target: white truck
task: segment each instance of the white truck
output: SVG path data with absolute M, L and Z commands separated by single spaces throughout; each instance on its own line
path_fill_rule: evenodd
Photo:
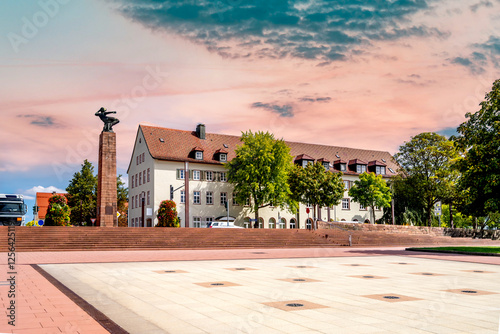
M 19 226 L 24 225 L 25 216 L 27 212 L 27 206 L 24 202 L 24 199 L 22 195 L 10 194 L 0 194 L 0 225 L 7 226 Z

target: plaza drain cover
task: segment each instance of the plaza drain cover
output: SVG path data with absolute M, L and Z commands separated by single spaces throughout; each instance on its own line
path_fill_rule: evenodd
M 298 303 L 288 303 L 290 304 L 286 304 L 286 306 L 291 307 L 302 307 L 305 305 Z
M 252 252 L 252 254 L 267 254 L 264 252 Z
M 422 275 L 434 275 L 431 273 L 422 273 Z
M 402 262 L 398 263 L 402 265 L 406 265 L 408 263 Z
M 461 292 L 465 293 L 469 293 L 472 294 L 477 293 L 477 291 L 471 290 L 462 290 Z
M 365 276 L 361 276 L 364 278 L 374 278 L 374 276 L 367 275 Z
M 295 268 L 307 268 L 307 266 L 298 266 Z
M 351 264 L 351 266 L 359 266 L 359 264 Z
M 246 270 L 246 268 L 235 268 L 235 270 Z
M 484 271 L 480 270 L 475 270 L 472 272 L 481 273 Z
M 307 281 L 304 279 L 293 279 L 293 281 Z
M 167 270 L 163 272 L 167 273 L 174 273 L 177 271 L 173 270 Z
M 211 283 L 212 286 L 221 286 L 225 284 L 222 283 Z
M 385 296 L 382 298 L 389 299 L 400 299 L 400 297 L 394 296 Z

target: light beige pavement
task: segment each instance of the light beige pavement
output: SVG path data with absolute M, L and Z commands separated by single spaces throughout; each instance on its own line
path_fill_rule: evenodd
M 338 248 L 198 250 L 17 253 L 16 327 L 8 326 L 6 317 L 0 321 L 0 332 L 19 333 L 106 333 L 102 324 L 113 331 L 105 317 L 92 313 L 92 307 L 86 308 L 100 323 L 96 321 L 31 266 L 35 264 L 93 306 L 126 331 L 134 333 L 499 333 L 500 301 L 500 257 L 468 256 L 406 252 L 400 247 L 386 248 Z M 5 313 L 9 302 L 7 292 L 10 286 L 0 284 L 1 306 Z M 1 263 L 8 263 L 4 252 Z M 2 265 L 1 270 L 6 273 L 8 268 Z

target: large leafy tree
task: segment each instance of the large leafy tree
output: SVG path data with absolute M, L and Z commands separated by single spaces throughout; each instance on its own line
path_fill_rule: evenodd
M 458 157 L 457 150 L 453 142 L 445 137 L 435 133 L 427 132 L 415 136 L 399 148 L 399 152 L 395 154 L 394 158 L 401 167 L 399 172 L 402 177 L 411 178 L 413 183 L 419 185 L 415 190 L 415 194 L 423 207 L 426 214 L 429 227 L 432 226 L 432 211 L 435 203 L 446 198 L 453 186 L 451 165 Z
M 366 207 L 370 207 L 372 215 L 372 224 L 376 222 L 375 207 L 390 207 L 392 198 L 391 191 L 386 181 L 382 180 L 382 175 L 375 175 L 375 173 L 368 173 L 364 172 L 359 176 L 359 180 L 355 181 L 348 193 L 353 199 L 355 201 Z
M 292 166 L 292 157 L 290 154 L 290 149 L 283 140 L 276 140 L 272 134 L 260 132 L 253 133 L 249 131 L 242 134 L 241 139 L 243 144 L 237 147 L 236 152 L 236 157 L 226 164 L 228 171 L 228 181 L 234 185 L 235 200 L 238 204 L 243 205 L 250 199 L 252 210 L 257 221 L 259 217 L 258 210 L 271 205 L 278 206 L 283 209 L 286 207 L 291 210 L 295 207 L 294 203 L 290 200 L 290 189 L 288 183 L 288 172 Z
M 419 195 L 422 191 L 420 188 L 421 184 L 416 177 L 404 176 L 400 174 L 391 178 L 389 182 L 392 190 L 392 194 L 394 201 L 394 214 L 396 223 L 415 225 L 424 225 L 426 221 L 425 212 L 423 201 L 420 200 Z M 387 215 L 387 219 L 389 219 L 389 215 Z
M 496 80 L 493 84 L 492 90 L 485 96 L 485 100 L 480 103 L 481 108 L 477 113 L 466 113 L 467 120 L 456 129 L 459 134 L 455 139 L 456 145 L 466 153 L 458 160 L 456 166 L 461 173 L 458 183 L 459 189 L 465 193 L 467 198 L 461 210 L 470 215 L 478 217 L 491 215 L 491 213 L 500 212 L 500 80 Z
M 344 194 L 344 185 L 341 177 L 342 173 L 334 173 L 325 170 L 325 168 L 319 161 L 313 164 L 309 164 L 305 167 L 295 165 L 290 172 L 289 177 L 289 181 L 292 199 L 297 202 L 308 203 L 313 205 L 314 210 L 315 226 L 316 228 L 316 211 L 320 208 L 326 206 L 330 207 L 339 204 Z
M 91 219 L 96 217 L 97 193 L 97 178 L 94 174 L 94 168 L 91 162 L 85 159 L 81 166 L 81 170 L 75 173 L 74 174 L 66 190 L 68 193 L 67 197 L 68 199 L 68 204 L 71 209 L 71 222 L 77 223 L 91 225 Z

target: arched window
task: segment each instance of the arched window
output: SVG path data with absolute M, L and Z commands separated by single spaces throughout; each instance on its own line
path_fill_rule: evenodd
M 261 216 L 259 219 L 259 224 L 258 228 L 264 228 L 264 220 Z
M 286 219 L 284 218 L 280 218 L 279 223 L 279 224 L 278 228 L 282 229 L 286 229 Z
M 298 228 L 299 227 L 295 225 L 298 225 L 296 224 L 296 220 L 297 219 L 294 218 L 290 219 L 290 224 L 289 228 L 292 229 Z
M 275 229 L 276 227 L 276 222 L 275 218 L 270 217 L 272 218 L 269 219 L 268 226 L 271 229 Z
M 244 228 L 251 228 L 250 223 L 250 219 L 249 217 L 245 217 L 244 219 L 244 223 L 243 224 Z
M 311 218 L 308 218 L 306 221 L 306 229 L 310 230 L 312 229 L 313 221 Z

